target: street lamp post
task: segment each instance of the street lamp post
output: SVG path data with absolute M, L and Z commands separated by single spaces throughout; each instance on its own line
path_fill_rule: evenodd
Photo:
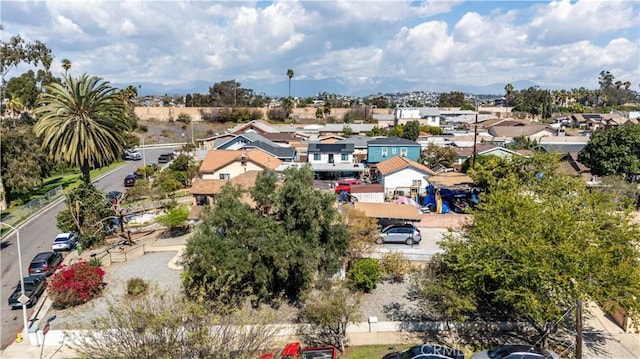
M 21 253 L 21 244 L 20 240 L 19 229 L 8 224 L 0 221 L 0 225 L 1 224 L 10 228 L 16 231 L 16 236 L 18 256 L 19 269 L 21 292 L 21 298 L 26 297 L 25 292 L 23 269 Z M 26 337 L 28 328 L 27 312 L 27 308 L 26 301 L 22 302 L 23 326 L 23 337 Z

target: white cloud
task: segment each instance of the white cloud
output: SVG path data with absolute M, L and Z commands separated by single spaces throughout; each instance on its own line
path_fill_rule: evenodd
M 8 35 L 20 34 L 28 41 L 42 40 L 58 59 L 67 58 L 72 61 L 72 72 L 88 72 L 119 83 L 142 81 L 169 83 L 203 80 L 215 82 L 229 79 L 261 81 L 282 81 L 287 68 L 293 68 L 297 79 L 343 78 L 346 83 L 377 83 L 377 79 L 392 77 L 422 83 L 484 84 L 530 80 L 542 86 L 570 88 L 597 84 L 598 73 L 604 69 L 610 70 L 617 78 L 640 82 L 640 48 L 637 22 L 640 6 L 637 2 L 619 1 L 565 1 L 521 3 L 497 2 L 498 8 L 491 8 L 489 2 L 433 1 L 278 1 L 270 3 L 223 1 L 97 1 L 67 2 L 51 0 L 30 2 L 3 2 L 3 24 Z

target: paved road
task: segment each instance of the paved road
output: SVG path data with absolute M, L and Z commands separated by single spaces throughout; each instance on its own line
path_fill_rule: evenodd
M 0 328 L 0 342 L 2 350 L 15 339 L 17 334 L 23 327 L 22 310 L 11 310 L 7 303 L 10 295 L 19 281 L 18 253 L 15 233 L 2 240 L 0 259 L 1 274 L 0 279 L 0 315 L 1 319 Z M 42 212 L 36 217 L 20 226 L 20 234 L 23 274 L 26 275 L 28 266 L 31 260 L 37 253 L 51 250 L 51 241 L 59 231 L 56 227 L 56 215 L 66 207 L 63 200 Z M 124 191 L 123 178 L 128 174 L 134 173 L 135 169 L 143 165 L 143 161 L 128 161 L 121 167 L 94 182 L 96 188 L 106 191 L 115 190 Z M 158 155 L 164 152 L 172 151 L 174 148 L 149 148 L 144 151 L 146 163 L 156 162 Z M 28 310 L 28 318 L 37 309 L 37 305 Z

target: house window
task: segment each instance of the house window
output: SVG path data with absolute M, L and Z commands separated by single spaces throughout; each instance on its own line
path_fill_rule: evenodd
M 313 157 L 314 161 L 320 161 L 321 158 L 321 154 L 317 153 L 314 153 Z
M 412 180 L 412 187 L 421 187 L 422 184 L 421 180 Z
M 230 179 L 230 174 L 225 173 L 221 173 L 219 176 L 219 178 L 223 180 L 227 180 Z
M 392 154 L 396 155 L 394 154 L 396 154 L 396 148 L 394 147 L 392 147 Z
M 388 155 L 388 148 L 384 147 L 381 150 L 381 154 L 384 158 L 385 157 Z
M 348 154 L 341 154 L 341 161 L 346 162 L 344 161 L 348 161 Z
M 402 157 L 406 157 L 407 155 L 408 149 L 406 147 L 402 147 L 400 153 Z

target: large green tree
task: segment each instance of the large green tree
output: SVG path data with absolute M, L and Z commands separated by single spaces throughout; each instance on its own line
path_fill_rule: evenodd
M 420 134 L 420 125 L 418 121 L 416 120 L 412 120 L 414 121 L 408 121 L 404 126 L 404 130 L 402 134 L 402 137 L 413 141 L 416 141 Z
M 32 131 L 32 124 L 23 120 L 31 118 L 25 115 L 21 120 L 5 119 L 0 120 L 0 142 L 2 145 L 2 156 L 0 156 L 0 171 L 7 193 L 14 192 L 18 194 L 22 194 L 26 193 L 40 185 L 43 177 L 47 174 L 50 164 L 46 160 L 46 156 L 40 145 L 38 140 Z
M 115 95 L 115 89 L 97 77 L 84 74 L 78 78 L 67 76 L 64 84 L 54 83 L 46 86 L 46 92 L 40 94 L 34 113 L 39 119 L 34 128 L 34 132 L 40 139 L 50 158 L 56 161 L 61 161 L 80 168 L 85 182 L 90 183 L 90 169 L 108 165 L 117 160 L 124 149 L 125 140 L 123 134 L 132 130 L 122 102 Z
M 340 259 L 347 253 L 348 235 L 334 206 L 335 200 L 333 196 L 314 189 L 312 171 L 305 169 L 285 171 L 284 183 L 276 185 L 274 174 L 265 171 L 257 177 L 255 188 L 251 192 L 255 206 L 251 206 L 242 201 L 246 194 L 245 190 L 227 184 L 217 199 L 212 211 L 205 214 L 203 220 L 187 243 L 184 256 L 185 272 L 183 280 L 187 293 L 194 297 L 204 292 L 207 299 L 236 304 L 251 295 L 257 302 L 273 303 L 281 296 L 294 303 L 299 300 L 317 274 L 334 273 L 340 265 Z
M 640 174 L 640 125 L 628 123 L 623 125 L 607 129 L 596 130 L 589 142 L 578 155 L 578 160 L 587 166 L 591 168 L 592 173 L 601 176 L 618 174 L 631 175 L 636 175 Z
M 546 344 L 553 328 L 561 326 L 577 299 L 603 303 L 614 300 L 634 316 L 640 309 L 640 255 L 639 251 L 640 227 L 630 222 L 626 212 L 619 211 L 611 197 L 599 191 L 589 191 L 579 178 L 555 174 L 553 164 L 542 164 L 549 159 L 534 158 L 518 166 L 514 166 L 497 181 L 491 183 L 490 191 L 484 195 L 479 209 L 473 212 L 473 221 L 457 235 L 448 237 L 440 243 L 445 253 L 435 256 L 423 278 L 420 288 L 428 303 L 433 304 L 442 318 L 457 319 L 473 318 L 477 320 L 508 320 L 527 322 L 535 330 L 524 333 L 530 342 Z

